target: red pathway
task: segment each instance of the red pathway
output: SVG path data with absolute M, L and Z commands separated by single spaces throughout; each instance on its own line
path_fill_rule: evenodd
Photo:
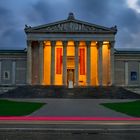
M 75 117 L 64 117 L 63 116 L 59 117 L 61 116 L 57 117 L 52 116 L 46 117 L 27 117 L 29 116 L 25 117 L 10 116 L 10 117 L 5 116 L 1 116 L 0 119 L 0 121 L 6 120 L 13 121 L 140 121 L 140 118 L 133 118 L 135 117 L 130 118 L 116 117 L 77 117 L 79 116 Z

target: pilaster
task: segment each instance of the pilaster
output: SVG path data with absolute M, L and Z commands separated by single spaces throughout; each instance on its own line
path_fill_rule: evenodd
M 103 69 L 102 56 L 102 49 L 103 41 L 99 41 L 98 44 L 98 82 L 99 86 L 102 86 L 103 74 Z
M 67 41 L 63 41 L 63 85 L 65 85 L 66 87 L 67 83 Z
M 114 86 L 114 47 L 115 41 L 111 41 L 113 42 L 110 42 L 110 73 L 111 71 L 110 76 L 110 80 L 112 81 L 110 81 L 112 86 L 113 84 Z
M 125 86 L 128 86 L 128 61 L 125 61 Z
M 75 46 L 75 86 L 78 86 L 79 76 L 79 42 L 77 41 L 74 42 Z
M 32 42 L 31 41 L 27 41 L 27 84 L 32 84 Z
M 44 70 L 44 43 L 45 42 L 41 41 L 39 43 L 39 82 L 41 86 L 43 83 L 43 79 L 44 73 L 43 68 Z
M 15 85 L 16 81 L 16 63 L 15 59 L 12 63 L 12 84 Z
M 86 74 L 87 79 L 86 77 L 87 81 L 87 85 L 89 86 L 90 85 L 91 73 L 91 55 L 90 50 L 91 42 L 90 41 L 86 41 L 87 51 L 87 60 L 86 64 L 87 62 L 86 70 L 87 68 L 86 72 L 87 76 Z

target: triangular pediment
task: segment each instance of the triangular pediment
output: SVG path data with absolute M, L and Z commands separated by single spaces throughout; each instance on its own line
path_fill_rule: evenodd
M 52 33 L 52 32 L 54 33 L 59 32 L 57 33 L 64 32 L 82 32 L 87 33 L 102 32 L 114 32 L 114 33 L 116 32 L 116 28 L 115 27 L 111 28 L 109 28 L 101 26 L 94 24 L 92 24 L 85 22 L 74 19 L 66 19 L 68 20 L 64 20 L 62 21 L 56 22 L 49 24 L 39 26 L 35 27 L 31 27 L 27 26 L 26 25 L 25 32 L 48 32 Z

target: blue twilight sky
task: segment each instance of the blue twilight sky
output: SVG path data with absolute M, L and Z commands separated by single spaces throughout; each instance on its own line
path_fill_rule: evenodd
M 117 25 L 118 31 L 116 38 L 116 48 L 121 47 L 140 48 L 140 0 L 0 0 L 0 49 L 24 49 L 26 46 L 26 39 L 24 29 L 25 24 L 32 26 L 35 26 L 52 22 L 65 19 L 67 18 L 69 12 L 73 12 L 77 19 L 97 24 L 105 26 L 110 27 Z

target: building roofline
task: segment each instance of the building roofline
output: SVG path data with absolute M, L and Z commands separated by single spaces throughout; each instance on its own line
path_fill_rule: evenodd
M 115 48 L 115 54 L 140 54 L 140 48 L 132 48 L 134 49 L 130 48 Z
M 0 53 L 26 53 L 27 52 L 26 49 L 20 50 L 16 50 L 12 49 L 14 50 L 9 49 L 5 50 L 7 49 L 3 50 L 4 49 L 0 50 Z

